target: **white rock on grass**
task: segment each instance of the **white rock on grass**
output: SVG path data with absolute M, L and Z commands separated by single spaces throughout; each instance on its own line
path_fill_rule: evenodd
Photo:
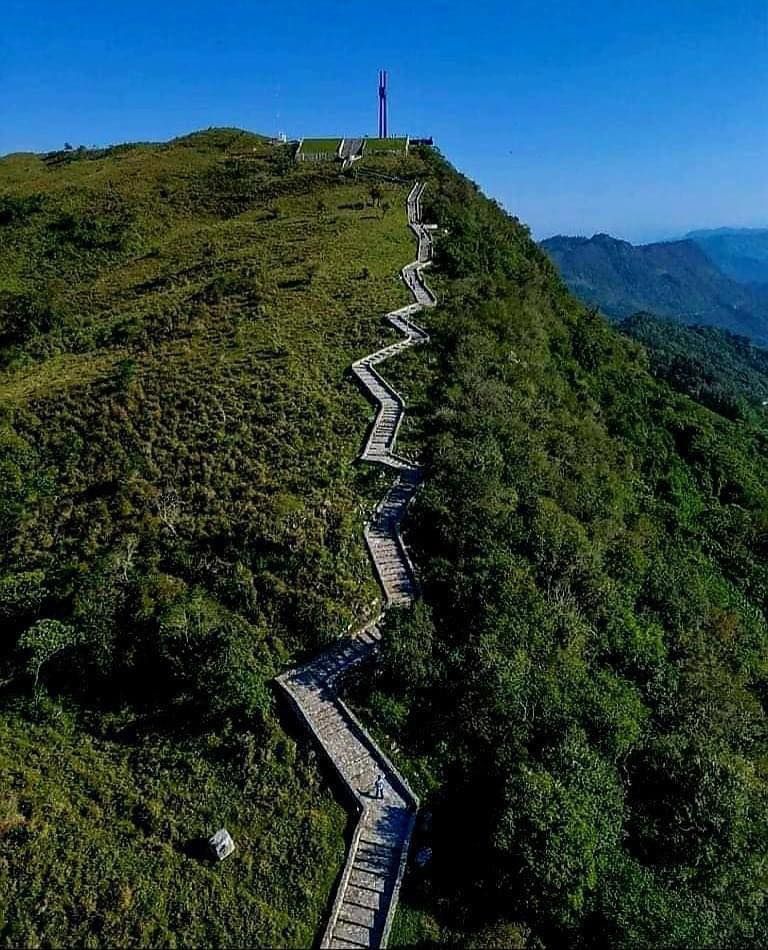
M 210 837 L 208 843 L 214 855 L 218 860 L 222 860 L 233 853 L 235 846 L 232 838 L 226 829 L 221 829 Z

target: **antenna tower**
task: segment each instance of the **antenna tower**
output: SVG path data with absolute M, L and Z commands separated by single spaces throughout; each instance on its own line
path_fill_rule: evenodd
M 380 69 L 379 74 L 378 101 L 379 103 L 378 120 L 378 134 L 379 138 L 388 138 L 388 116 L 387 93 L 387 72 Z

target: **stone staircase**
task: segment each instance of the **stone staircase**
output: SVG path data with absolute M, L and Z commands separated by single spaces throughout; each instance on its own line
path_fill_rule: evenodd
M 377 620 L 330 647 L 312 661 L 277 679 L 338 775 L 352 805 L 359 816 L 321 944 L 322 948 L 385 948 L 399 892 L 418 803 L 416 795 L 339 696 L 339 678 L 375 654 L 381 635 Z M 434 307 L 436 300 L 424 281 L 422 271 L 432 256 L 432 235 L 421 223 L 422 183 L 415 183 L 407 198 L 408 222 L 418 241 L 417 259 L 402 269 L 402 276 L 416 302 L 387 314 L 386 318 L 405 338 L 355 362 L 352 369 L 363 389 L 378 408 L 360 458 L 389 467 L 398 476 L 365 527 L 364 535 L 384 596 L 384 608 L 410 605 L 418 594 L 414 568 L 400 535 L 400 525 L 420 482 L 419 467 L 394 452 L 397 432 L 405 411 L 404 400 L 374 367 L 408 347 L 428 342 L 428 335 L 411 320 L 423 307 Z M 377 778 L 382 781 L 381 797 L 373 794 Z
M 352 161 L 360 157 L 363 149 L 363 138 L 344 138 L 341 143 L 339 151 L 339 157 L 343 160 L 348 161 Z

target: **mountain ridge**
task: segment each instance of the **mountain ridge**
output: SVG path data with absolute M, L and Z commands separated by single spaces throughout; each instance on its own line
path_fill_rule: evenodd
M 697 242 L 718 266 L 726 276 L 743 283 L 768 285 L 768 228 L 724 228 L 698 230 L 690 232 L 684 237 Z
M 557 266 L 570 289 L 587 303 L 598 306 L 609 316 L 620 320 L 640 311 L 647 311 L 685 323 L 699 323 L 720 326 L 768 344 L 768 291 L 743 285 L 725 275 L 698 242 L 691 240 L 657 242 L 643 245 L 634 245 L 606 234 L 597 234 L 590 238 L 557 236 L 542 241 L 540 245 Z

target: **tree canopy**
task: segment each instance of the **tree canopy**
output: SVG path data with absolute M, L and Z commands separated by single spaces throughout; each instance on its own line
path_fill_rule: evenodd
M 425 605 L 388 623 L 383 664 L 371 688 L 361 684 L 356 699 L 404 751 L 428 812 L 415 846 L 432 848 L 433 860 L 410 876 L 399 926 L 410 941 L 484 943 L 500 926 L 531 946 L 693 946 L 760 945 L 768 936 L 765 896 L 765 856 L 768 837 L 765 697 L 768 652 L 765 445 L 762 429 L 696 402 L 651 374 L 648 353 L 571 297 L 522 227 L 436 159 L 429 213 L 448 231 L 438 240 L 440 305 L 429 328 L 436 359 L 431 367 L 410 366 L 409 390 L 427 468 L 408 534 L 424 583 Z

